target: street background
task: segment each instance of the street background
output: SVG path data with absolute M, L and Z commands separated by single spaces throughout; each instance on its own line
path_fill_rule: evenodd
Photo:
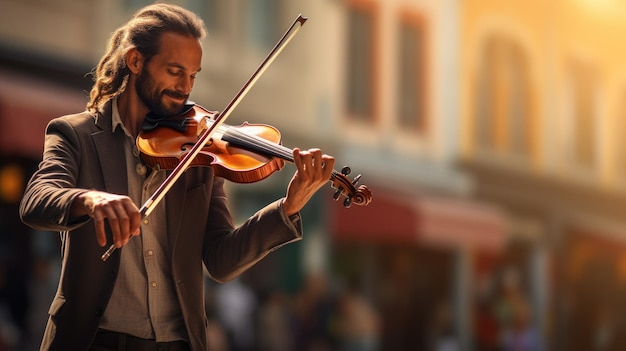
M 173 0 L 200 15 L 208 26 L 202 67 L 191 99 L 213 111 L 223 109 L 299 13 L 309 20 L 233 112 L 227 123 L 235 126 L 245 122 L 270 124 L 281 130 L 283 146 L 305 148 L 318 147 L 337 159 L 337 171 L 345 165 L 374 193 L 371 205 L 344 208 L 329 186 L 318 193 L 303 211 L 305 239 L 274 252 L 235 281 L 219 285 L 206 277 L 206 301 L 212 350 L 626 350 L 626 139 L 626 45 L 626 2 L 618 0 L 231 0 Z M 91 84 L 90 72 L 104 51 L 108 36 L 149 0 L 0 0 L 0 350 L 37 350 L 60 272 L 59 234 L 31 230 L 20 222 L 17 209 L 26 182 L 40 161 L 45 126 L 52 118 L 84 110 Z M 227 184 L 233 211 L 238 222 L 283 194 L 295 167 L 289 166 L 258 184 Z

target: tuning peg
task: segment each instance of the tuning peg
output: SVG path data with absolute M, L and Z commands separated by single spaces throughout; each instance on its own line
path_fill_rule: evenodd
M 359 175 L 354 178 L 352 182 L 353 185 L 356 185 L 360 179 L 361 177 L 360 173 Z
M 351 171 L 351 168 L 349 166 L 345 166 L 341 169 L 341 173 L 345 176 L 349 175 Z
M 342 189 L 344 188 L 338 188 L 335 192 L 334 191 L 333 198 L 336 202 L 338 200 L 344 190 Z
M 349 208 L 351 206 L 352 202 L 352 196 L 349 196 L 345 198 L 343 202 L 343 206 L 346 208 Z

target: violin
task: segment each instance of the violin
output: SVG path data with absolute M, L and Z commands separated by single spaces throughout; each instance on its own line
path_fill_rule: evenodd
M 251 183 L 260 181 L 282 169 L 286 161 L 293 162 L 293 151 L 281 144 L 281 134 L 275 127 L 264 124 L 251 124 L 246 122 L 238 126 L 220 125 L 189 165 L 191 166 L 208 166 L 213 168 L 216 175 L 236 183 Z M 214 122 L 218 112 L 209 110 L 193 103 L 180 115 L 153 123 L 144 128 L 137 138 L 136 143 L 144 163 L 153 167 L 170 170 L 175 168 L 181 160 L 198 141 L 200 135 Z M 339 172 L 333 170 L 330 177 L 331 187 L 336 190 L 333 196 L 335 200 L 344 197 L 343 205 L 348 208 L 351 204 L 362 205 L 369 204 L 372 196 L 370 191 L 364 184 L 356 188 L 360 175 L 351 180 L 347 177 L 351 170 L 346 166 Z

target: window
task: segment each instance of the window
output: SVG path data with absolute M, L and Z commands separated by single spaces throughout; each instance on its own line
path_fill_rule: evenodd
M 223 16 L 225 13 L 223 3 L 216 0 L 192 0 L 189 9 L 195 12 L 202 17 L 209 33 L 209 36 L 224 29 Z
M 481 58 L 481 65 L 478 76 L 476 88 L 477 95 L 475 112 L 477 124 L 476 134 L 477 144 L 480 149 L 521 156 L 531 156 L 531 129 L 533 117 L 533 102 L 531 98 L 529 78 L 529 71 L 526 56 L 521 47 L 512 39 L 502 36 L 493 36 L 486 41 Z
M 572 124 L 571 128 L 572 132 L 570 148 L 573 162 L 577 165 L 589 169 L 594 166 L 595 160 L 596 143 L 594 118 L 596 114 L 595 94 L 596 86 L 596 75 L 592 67 L 583 63 L 577 62 L 571 65 L 570 76 L 571 74 L 571 115 L 566 117 Z
M 618 104 L 616 127 L 612 136 L 615 141 L 615 149 L 613 153 L 615 156 L 616 167 L 615 168 L 622 180 L 626 179 L 626 138 L 623 137 L 626 135 L 626 87 L 624 87 L 620 95 L 624 97 L 624 100 L 620 100 Z
M 399 22 L 398 63 L 397 81 L 398 85 L 397 97 L 398 123 L 401 128 L 412 130 L 421 130 L 425 125 L 425 73 L 426 69 L 425 64 L 426 53 L 424 20 L 420 16 L 412 15 L 414 16 L 404 15 Z
M 149 5 L 153 2 L 149 0 L 128 0 L 122 3 L 125 7 L 125 10 L 130 13 L 133 13 L 138 10 L 142 7 Z
M 221 21 L 220 15 L 223 10 L 223 3 L 216 0 L 184 0 L 186 1 L 172 2 L 186 9 L 191 11 L 199 16 L 204 21 L 210 35 L 218 28 L 222 28 L 223 24 Z M 153 0 L 127 0 L 123 2 L 127 12 L 134 12 L 145 6 L 155 3 L 157 2 Z
M 283 28 L 281 18 L 281 0 L 248 0 L 248 37 L 254 43 L 265 49 L 271 49 L 283 34 L 287 27 Z
M 347 76 L 347 112 L 350 117 L 367 122 L 373 120 L 376 112 L 375 79 L 376 68 L 375 63 L 376 43 L 375 38 L 376 24 L 375 9 L 370 3 L 362 1 L 351 1 L 348 8 L 348 35 L 346 48 L 347 52 L 346 72 Z

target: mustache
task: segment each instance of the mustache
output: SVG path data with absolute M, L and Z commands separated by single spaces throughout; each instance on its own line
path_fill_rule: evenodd
M 188 99 L 189 95 L 187 94 L 186 94 L 171 90 L 165 90 L 164 92 L 163 90 L 163 95 L 167 95 L 176 98 L 181 98 Z

